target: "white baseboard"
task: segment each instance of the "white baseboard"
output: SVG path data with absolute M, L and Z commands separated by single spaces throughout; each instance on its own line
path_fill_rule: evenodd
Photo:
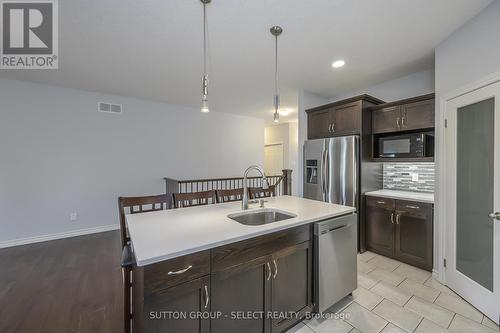
M 82 229 L 45 235 L 30 237 L 16 239 L 4 241 L 0 241 L 0 248 L 4 248 L 17 246 L 35 243 L 53 240 L 72 237 L 90 234 L 116 230 L 120 228 L 116 223 L 112 225 L 102 226 L 92 228 Z

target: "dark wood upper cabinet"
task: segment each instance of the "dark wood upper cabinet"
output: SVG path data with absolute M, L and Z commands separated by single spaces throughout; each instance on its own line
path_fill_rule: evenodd
M 156 294 L 147 297 L 144 303 L 145 327 L 145 332 L 179 332 L 210 333 L 210 320 L 201 318 L 192 318 L 188 316 L 186 318 L 168 317 L 168 313 L 185 313 L 187 314 L 201 312 L 210 313 L 210 277 L 206 276 L 170 288 Z
M 420 268 L 431 271 L 433 267 L 433 204 L 401 200 L 397 200 L 379 197 L 374 197 L 370 196 L 366 198 L 366 231 L 367 249 L 374 252 L 390 257 Z
M 339 136 L 360 134 L 367 130 L 364 125 L 363 119 L 364 115 L 364 110 L 371 106 L 380 104 L 384 102 L 374 97 L 367 95 L 362 95 L 307 110 L 308 118 L 308 139 L 315 139 Z M 369 116 L 368 112 L 365 116 Z
M 435 128 L 435 102 L 434 98 L 427 100 L 419 101 L 412 103 L 403 104 L 401 108 L 402 122 L 402 129 L 407 130 Z
M 367 247 L 368 249 L 386 256 L 394 256 L 394 230 L 395 226 L 394 219 L 394 211 L 395 205 L 394 200 L 390 199 L 374 197 L 366 197 L 366 214 L 367 218 L 366 229 L 366 235 Z
M 309 139 L 315 139 L 329 137 L 330 135 L 330 129 L 331 119 L 330 121 L 331 112 L 329 109 L 325 109 L 308 115 L 308 130 L 309 136 L 308 134 Z
M 434 128 L 435 124 L 435 94 L 429 94 L 399 101 L 378 105 L 371 108 L 373 125 L 372 123 L 373 134 L 379 134 L 424 129 Z
M 273 271 L 272 280 L 272 297 L 271 308 L 273 312 L 286 313 L 298 313 L 302 315 L 312 310 L 312 250 L 309 241 L 298 245 L 293 246 L 274 254 L 272 264 Z M 272 320 L 272 332 L 283 332 L 297 321 L 293 317 L 291 318 L 276 318 Z
M 380 109 L 374 110 L 372 114 L 373 124 L 373 133 L 377 134 L 382 133 L 392 132 L 396 132 L 400 130 L 401 118 L 400 109 L 401 107 L 396 105 Z
M 361 130 L 361 121 L 362 105 L 361 101 L 352 103 L 336 107 L 332 116 L 331 131 L 333 135 L 341 135 L 360 134 Z
M 396 203 L 396 226 L 395 249 L 395 255 L 403 261 L 428 270 L 432 270 L 433 240 L 433 226 L 432 222 L 433 206 L 432 204 L 421 203 L 408 201 L 402 201 L 398 200 Z

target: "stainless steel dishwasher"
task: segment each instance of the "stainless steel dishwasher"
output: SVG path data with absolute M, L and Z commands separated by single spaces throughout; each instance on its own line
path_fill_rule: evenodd
M 357 287 L 357 214 L 354 213 L 318 222 L 314 226 L 314 294 L 316 309 L 317 312 L 323 312 L 353 292 Z

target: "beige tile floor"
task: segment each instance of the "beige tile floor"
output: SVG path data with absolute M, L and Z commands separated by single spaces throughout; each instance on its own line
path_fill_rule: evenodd
M 344 319 L 308 320 L 296 326 L 286 333 L 389 333 L 412 332 L 419 333 L 490 333 L 499 332 L 499 327 L 468 303 L 463 300 L 451 290 L 434 279 L 430 272 L 369 252 L 358 255 L 358 289 L 353 292 L 352 303 L 340 311 L 349 317 Z

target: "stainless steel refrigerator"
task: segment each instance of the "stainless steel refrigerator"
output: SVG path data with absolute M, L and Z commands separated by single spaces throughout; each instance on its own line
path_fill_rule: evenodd
M 359 136 L 347 136 L 313 140 L 306 141 L 304 147 L 304 180 L 303 193 L 305 198 L 357 207 L 359 206 L 359 189 L 360 149 Z

